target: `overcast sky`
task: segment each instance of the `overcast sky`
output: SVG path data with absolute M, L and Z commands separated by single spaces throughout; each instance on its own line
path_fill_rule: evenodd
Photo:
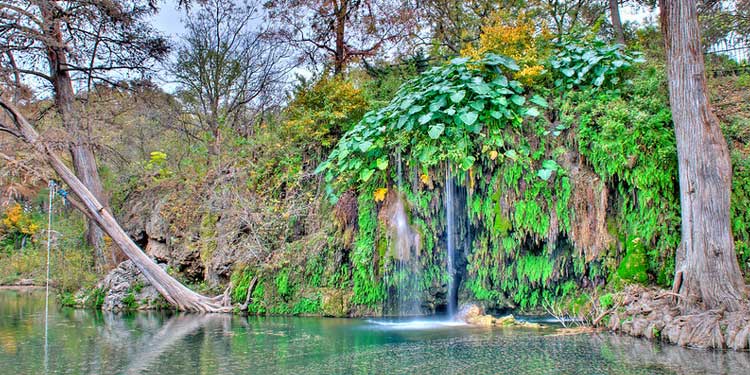
M 184 16 L 184 10 L 177 10 L 176 6 L 177 2 L 174 0 L 165 0 L 161 5 L 158 14 L 152 18 L 152 24 L 159 30 L 173 38 L 181 34 L 184 30 L 182 19 Z
M 151 20 L 153 26 L 166 35 L 170 37 L 173 41 L 177 41 L 179 37 L 185 30 L 182 20 L 185 18 L 185 9 L 177 10 L 177 0 L 164 0 L 157 15 L 153 16 Z M 626 6 L 621 8 L 621 17 L 624 22 L 643 22 L 644 20 L 653 19 L 657 16 L 658 12 L 643 8 L 638 9 L 631 6 Z M 165 91 L 174 92 L 176 86 L 172 84 L 162 71 L 159 75 L 160 84 Z M 309 76 L 310 72 L 303 70 L 296 69 L 292 72 Z
M 173 38 L 177 37 L 184 31 L 184 27 L 182 21 L 185 15 L 184 10 L 176 10 L 177 0 L 164 0 L 158 14 L 152 18 L 153 25 L 159 30 Z M 624 22 L 641 22 L 650 17 L 653 18 L 657 15 L 656 11 L 651 12 L 647 9 L 638 9 L 631 6 L 624 6 L 621 10 L 621 17 Z

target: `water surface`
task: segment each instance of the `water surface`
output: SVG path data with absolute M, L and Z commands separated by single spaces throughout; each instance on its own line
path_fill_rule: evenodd
M 263 317 L 245 317 L 229 315 L 199 315 L 146 312 L 118 314 L 50 307 L 47 347 L 45 343 L 43 293 L 0 290 L 0 374 L 380 374 L 750 374 L 750 353 L 696 351 L 607 334 L 562 336 L 554 330 L 502 329 L 485 329 L 425 319 L 415 323 L 387 320 Z

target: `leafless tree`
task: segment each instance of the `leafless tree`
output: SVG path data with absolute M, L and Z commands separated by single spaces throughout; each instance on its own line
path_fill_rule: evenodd
M 288 53 L 287 47 L 268 38 L 262 26 L 262 6 L 257 2 L 240 2 L 233 0 L 208 0 L 194 12 L 190 12 L 185 22 L 187 30 L 177 51 L 176 59 L 169 68 L 178 85 L 179 97 L 189 115 L 187 131 L 199 138 L 201 132 L 210 136 L 209 152 L 213 155 L 219 154 L 223 129 L 230 129 L 245 135 L 252 133 L 252 123 L 269 105 L 278 91 L 287 71 L 285 59 Z
M 391 47 L 396 46 L 406 38 L 412 35 L 416 20 L 414 10 L 404 2 L 389 0 L 335 0 L 331 1 L 317 0 L 300 1 L 296 0 L 273 0 L 266 3 L 270 18 L 276 22 L 275 36 L 289 43 L 299 51 L 301 60 L 307 60 L 313 64 L 328 63 L 333 65 L 334 74 L 343 73 L 346 66 L 355 59 L 371 56 L 377 53 L 383 54 Z
M 540 12 L 542 17 L 548 20 L 553 33 L 559 38 L 576 30 L 582 30 L 592 27 L 609 6 L 608 2 L 601 0 L 533 0 L 529 2 Z
M 425 39 L 425 44 L 439 47 L 449 54 L 456 55 L 469 43 L 478 39 L 484 22 L 492 13 L 501 10 L 505 10 L 512 14 L 525 6 L 525 1 L 517 0 L 471 0 L 459 2 L 451 0 L 419 0 L 414 3 L 420 23 L 420 29 L 419 36 Z

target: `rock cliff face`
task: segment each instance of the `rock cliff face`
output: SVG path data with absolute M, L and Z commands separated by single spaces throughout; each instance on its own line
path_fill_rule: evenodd
M 191 281 L 196 282 L 206 281 L 210 286 L 217 286 L 228 282 L 232 266 L 240 257 L 235 252 L 232 240 L 241 224 L 237 218 L 229 215 L 214 214 L 196 206 L 195 197 L 183 199 L 183 192 L 156 188 L 135 192 L 130 196 L 120 216 L 123 228 L 144 251 L 158 262 L 165 263 Z M 223 207 L 215 211 L 221 212 Z

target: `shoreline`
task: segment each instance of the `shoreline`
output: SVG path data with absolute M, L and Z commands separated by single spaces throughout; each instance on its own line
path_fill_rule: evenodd
M 46 289 L 44 285 L 37 285 L 17 284 L 10 284 L 6 285 L 0 285 L 0 290 L 13 290 L 22 291 Z

